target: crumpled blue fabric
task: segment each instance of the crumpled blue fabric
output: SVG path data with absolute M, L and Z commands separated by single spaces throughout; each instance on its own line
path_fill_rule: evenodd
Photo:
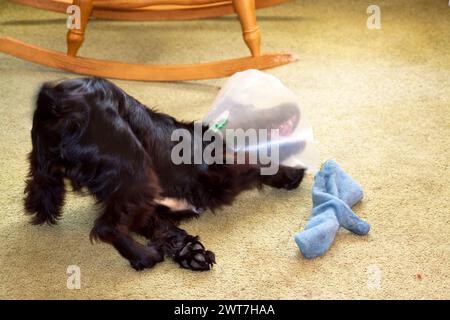
M 366 235 L 370 229 L 370 225 L 361 219 L 350 209 L 363 198 L 363 191 L 360 185 L 355 181 L 333 160 L 328 160 L 324 164 L 319 172 L 316 174 L 312 190 L 313 209 L 309 219 L 303 231 L 296 234 L 294 238 L 303 256 L 307 258 L 314 258 L 323 255 L 331 246 L 340 227 L 342 227 L 358 235 Z

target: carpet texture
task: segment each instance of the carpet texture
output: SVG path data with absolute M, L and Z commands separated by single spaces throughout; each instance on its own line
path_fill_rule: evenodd
M 314 130 L 323 159 L 334 158 L 365 190 L 365 199 L 353 209 L 373 226 L 368 236 L 360 237 L 341 230 L 331 248 L 322 258 L 307 261 L 299 253 L 292 235 L 303 229 L 311 210 L 311 176 L 306 178 L 300 189 L 291 192 L 272 190 L 245 192 L 234 205 L 214 214 L 207 212 L 200 219 L 182 224 L 189 232 L 200 235 L 205 246 L 216 253 L 218 263 L 211 272 L 195 273 L 181 269 L 169 260 L 142 272 L 135 272 L 109 244 L 90 244 L 88 235 L 96 216 L 94 202 L 89 196 L 69 194 L 62 219 L 56 227 L 30 225 L 22 207 L 23 188 L 27 169 L 26 156 L 30 149 L 31 118 L 35 92 L 43 81 L 75 76 L 0 54 L 0 164 L 0 298 L 97 298 L 196 299 L 257 298 L 268 299 L 361 298 L 450 299 L 450 168 L 450 8 L 445 0 L 351 1 L 331 0 L 327 1 L 297 1 L 258 11 L 263 51 L 290 50 L 299 55 L 299 62 L 268 71 L 280 79 L 297 94 Z M 247 55 L 248 51 L 241 38 L 240 26 L 234 16 L 183 22 L 147 22 L 91 21 L 80 56 L 145 63 L 183 63 L 219 60 Z M 168 83 L 113 81 L 141 102 L 185 120 L 198 119 L 206 112 L 225 79 Z M 65 52 L 65 16 L 13 4 L 0 0 L 0 34 Z M 381 7 L 381 31 L 366 28 L 367 8 L 372 3 Z M 66 285 L 68 265 L 78 265 L 81 271 L 81 290 L 69 290 Z

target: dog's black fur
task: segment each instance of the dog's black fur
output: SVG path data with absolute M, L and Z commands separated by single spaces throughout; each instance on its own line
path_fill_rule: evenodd
M 298 186 L 303 177 L 304 170 L 281 166 L 277 174 L 272 176 L 260 176 L 260 167 L 253 165 L 227 165 L 223 164 L 201 165 L 174 165 L 170 158 L 172 147 L 176 144 L 170 139 L 173 129 L 183 128 L 193 132 L 193 123 L 181 122 L 167 115 L 150 110 L 109 81 L 97 78 L 87 78 L 61 81 L 55 84 L 47 83 L 42 86 L 38 95 L 31 134 L 33 147 L 29 156 L 30 170 L 25 191 L 25 208 L 33 217 L 33 224 L 55 224 L 60 216 L 65 194 L 64 180 L 68 179 L 75 190 L 87 189 L 103 208 L 91 232 L 91 238 L 111 243 L 137 270 L 151 267 L 168 256 L 185 268 L 196 270 L 209 270 L 215 261 L 214 253 L 206 250 L 197 237 L 191 235 L 177 226 L 181 219 L 197 216 L 202 209 L 214 209 L 231 203 L 240 192 L 264 184 L 279 188 L 292 189 Z M 164 197 L 184 199 L 195 208 L 175 211 L 156 200 Z M 132 233 L 143 235 L 150 240 L 147 246 L 133 240 Z

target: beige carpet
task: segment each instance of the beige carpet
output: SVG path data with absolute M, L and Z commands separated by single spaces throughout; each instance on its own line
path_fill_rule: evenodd
M 27 171 L 26 156 L 30 149 L 30 132 L 34 93 L 43 81 L 73 76 L 0 54 L 0 162 L 0 298 L 147 298 L 187 298 L 191 299 L 263 298 L 276 299 L 355 298 L 450 299 L 450 168 L 450 8 L 447 0 L 355 1 L 331 0 L 327 1 L 298 1 L 258 11 L 264 51 L 291 50 L 299 55 L 299 62 L 268 71 L 295 91 L 314 128 L 323 159 L 334 158 L 364 186 L 366 199 L 356 207 L 357 213 L 372 224 L 369 236 L 361 237 L 341 231 L 329 252 L 321 258 L 309 261 L 301 257 L 292 238 L 305 224 L 311 208 L 310 190 L 312 179 L 308 177 L 300 189 L 290 192 L 269 190 L 242 194 L 234 205 L 214 215 L 208 212 L 199 220 L 182 224 L 191 233 L 201 235 L 205 245 L 216 254 L 218 263 L 211 272 L 195 273 L 181 269 L 169 260 L 143 272 L 136 272 L 107 244 L 90 245 L 88 236 L 96 211 L 91 198 L 70 194 L 60 224 L 55 227 L 35 227 L 28 224 L 22 206 L 24 179 Z M 81 55 L 90 57 L 141 62 L 181 63 L 217 60 L 247 55 L 247 50 L 240 37 L 240 27 L 234 16 L 190 22 L 120 22 L 92 21 Z M 115 82 L 142 102 L 183 119 L 198 119 L 205 113 L 225 79 L 173 83 Z M 65 15 L 45 12 L 8 3 L 2 0 L 0 4 L 0 33 L 49 48 L 65 51 Z M 367 30 L 368 4 L 377 4 L 381 7 L 382 30 Z M 66 286 L 66 267 L 77 264 L 81 270 L 81 290 L 69 290 Z

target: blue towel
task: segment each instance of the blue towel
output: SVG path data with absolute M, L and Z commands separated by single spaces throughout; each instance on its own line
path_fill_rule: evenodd
M 361 186 L 342 170 L 338 164 L 333 160 L 328 160 L 316 175 L 312 189 L 312 193 L 313 207 L 311 215 L 305 227 L 304 231 L 296 234 L 294 238 L 303 255 L 307 258 L 314 258 L 323 255 L 329 248 L 333 242 L 336 234 L 340 226 L 354 233 L 360 235 L 364 235 L 368 233 L 370 229 L 370 225 L 366 222 L 360 219 L 350 208 L 363 198 L 363 192 Z

